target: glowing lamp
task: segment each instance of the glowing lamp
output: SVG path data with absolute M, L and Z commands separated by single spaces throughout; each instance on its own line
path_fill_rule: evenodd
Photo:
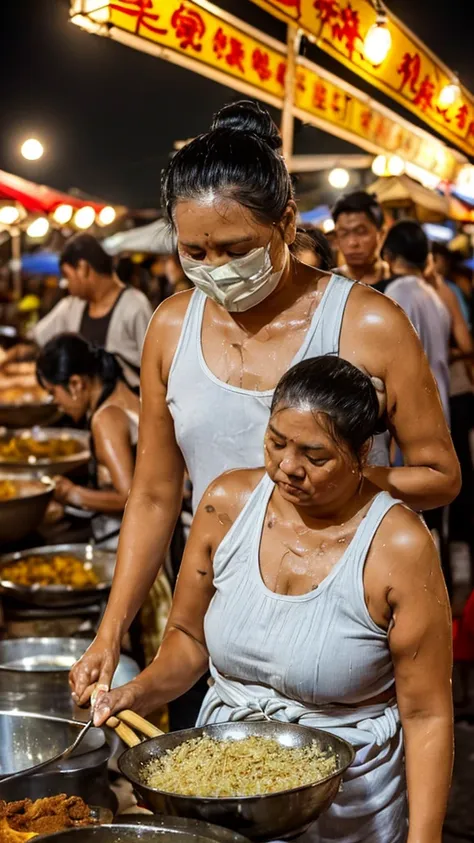
M 24 158 L 28 160 L 33 161 L 39 160 L 42 156 L 44 152 L 44 148 L 42 144 L 38 139 L 34 138 L 30 138 L 23 143 L 21 147 L 21 153 Z
M 115 221 L 116 217 L 116 213 L 115 209 L 111 206 L 106 206 L 102 208 L 98 216 L 98 223 L 102 226 L 106 226 L 110 225 Z
M 48 232 L 50 227 L 48 219 L 45 217 L 39 217 L 31 223 L 28 227 L 26 232 L 29 237 L 34 239 L 38 239 L 46 236 Z
M 75 213 L 74 219 L 74 224 L 78 229 L 85 230 L 89 228 L 94 224 L 95 220 L 95 213 L 94 209 L 90 206 L 84 206 Z
M 20 213 L 17 207 L 13 205 L 6 205 L 0 208 L 0 223 L 4 225 L 13 225 L 18 222 L 20 217 Z
M 333 188 L 338 189 L 344 189 L 348 185 L 350 178 L 349 172 L 344 168 L 337 167 L 329 172 L 328 179 L 329 183 Z
M 74 211 L 72 206 L 68 204 L 59 204 L 54 211 L 53 216 L 54 221 L 61 225 L 67 225 L 71 221 Z
M 459 85 L 457 82 L 453 82 L 444 86 L 441 91 L 438 97 L 438 106 L 442 109 L 447 109 L 457 102 L 461 95 L 461 90 Z
M 387 166 L 388 172 L 390 176 L 398 176 L 402 175 L 405 169 L 405 164 L 404 159 L 397 155 L 393 155 L 388 158 Z
M 387 25 L 387 21 L 385 15 L 378 17 L 375 23 L 369 29 L 365 38 L 363 48 L 363 53 L 366 60 L 375 67 L 383 63 L 391 49 L 392 43 L 392 37 Z

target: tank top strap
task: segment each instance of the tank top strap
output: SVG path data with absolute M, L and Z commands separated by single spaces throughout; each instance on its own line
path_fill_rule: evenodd
M 395 506 L 402 503 L 402 501 L 394 498 L 386 491 L 382 491 L 375 496 L 366 515 L 360 524 L 355 536 L 350 547 L 352 559 L 348 568 L 360 584 L 366 559 L 375 535 L 382 521 L 387 513 Z
M 251 494 L 248 500 L 217 549 L 213 560 L 214 576 L 215 581 L 219 575 L 223 573 L 230 559 L 235 559 L 238 551 L 245 547 L 249 551 L 243 554 L 238 558 L 248 560 L 255 545 L 258 535 L 262 528 L 262 524 L 270 497 L 274 487 L 274 483 L 266 472 L 263 476 Z
M 180 335 L 171 366 L 169 374 L 169 380 L 170 380 L 180 359 L 185 358 L 187 368 L 193 359 L 197 364 L 199 357 L 203 316 L 206 297 L 202 291 L 195 289 L 192 294 L 185 314 Z
M 340 336 L 345 309 L 350 292 L 356 282 L 341 276 L 333 274 L 330 279 L 319 305 L 316 310 L 305 340 L 299 352 L 296 356 L 294 363 L 307 358 L 329 354 L 339 354 Z

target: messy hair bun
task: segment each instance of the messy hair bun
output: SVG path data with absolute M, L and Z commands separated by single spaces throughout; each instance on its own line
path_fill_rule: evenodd
M 282 150 L 282 139 L 279 131 L 268 111 L 255 102 L 243 100 L 236 103 L 227 104 L 217 112 L 211 125 L 211 131 L 222 129 L 229 129 L 253 135 L 269 146 L 272 150 Z
M 255 102 L 243 100 L 225 106 L 215 115 L 209 132 L 196 138 L 177 152 L 171 161 L 164 175 L 162 187 L 162 202 L 171 222 L 176 204 L 179 200 L 196 200 L 211 193 L 221 197 L 234 200 L 251 211 L 258 220 L 267 223 L 279 222 L 294 194 L 290 175 L 280 151 L 282 144 L 280 134 L 268 111 Z

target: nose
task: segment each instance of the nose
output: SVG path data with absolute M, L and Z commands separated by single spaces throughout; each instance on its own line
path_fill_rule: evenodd
M 301 462 L 298 458 L 297 454 L 289 452 L 285 454 L 280 462 L 280 468 L 287 476 L 291 476 L 299 478 L 304 478 L 304 468 Z

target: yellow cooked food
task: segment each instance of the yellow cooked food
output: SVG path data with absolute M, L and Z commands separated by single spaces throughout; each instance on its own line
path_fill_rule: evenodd
M 32 555 L 13 563 L 6 565 L 1 569 L 0 576 L 2 580 L 12 582 L 18 585 L 26 586 L 39 585 L 43 586 L 54 585 L 61 585 L 70 586 L 78 589 L 98 585 L 99 579 L 94 570 L 80 559 L 72 555 L 63 553 L 51 555 Z
M 0 389 L 0 404 L 13 405 L 19 405 L 32 404 L 49 402 L 49 396 L 47 392 L 37 385 L 30 385 L 32 386 L 22 387 L 17 386 Z
M 52 438 L 45 440 L 38 440 L 28 436 L 16 436 L 0 442 L 0 460 L 7 461 L 25 461 L 63 458 L 77 454 L 83 449 L 83 445 L 77 440 L 70 438 Z
M 10 500 L 16 497 L 18 493 L 16 484 L 9 480 L 0 480 L 0 502 Z
M 316 742 L 304 748 L 285 748 L 273 739 L 255 736 L 236 741 L 219 741 L 205 736 L 187 741 L 167 753 L 163 758 L 153 760 L 143 767 L 143 783 L 160 790 L 186 796 L 215 797 L 242 797 L 266 794 L 304 786 L 321 780 L 337 770 L 336 756 L 321 751 Z

